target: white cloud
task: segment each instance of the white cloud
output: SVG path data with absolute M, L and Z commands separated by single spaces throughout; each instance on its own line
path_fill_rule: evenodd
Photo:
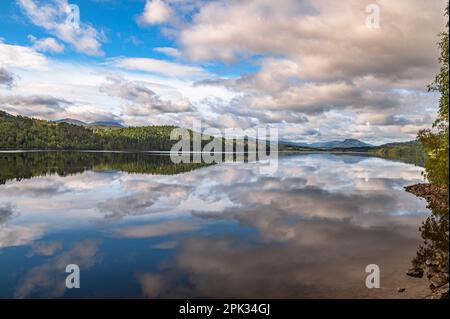
M 31 225 L 24 226 L 22 225 L 13 225 L 9 226 L 0 226 L 0 248 L 26 245 L 42 237 L 44 232 L 43 228 L 41 226 Z
M 258 67 L 257 71 L 230 79 L 207 79 L 196 85 L 222 86 L 239 93 L 227 107 L 215 108 L 215 112 L 241 117 L 254 118 L 267 123 L 274 123 L 293 137 L 305 134 L 310 138 L 356 137 L 364 136 L 372 140 L 399 139 L 413 139 L 417 131 L 429 123 L 429 112 L 435 112 L 436 96 L 432 94 L 426 95 L 426 88 L 438 70 L 436 36 L 446 26 L 443 11 L 446 1 L 436 1 L 430 4 L 418 0 L 378 1 L 381 11 L 381 29 L 368 29 L 365 24 L 366 17 L 365 4 L 358 0 L 339 2 L 324 0 L 311 1 L 281 0 L 276 2 L 268 0 L 220 0 L 204 3 L 197 8 L 191 20 L 182 25 L 173 24 L 184 56 L 196 61 L 222 61 L 228 63 L 249 61 Z M 340 114 L 341 122 L 337 121 L 336 113 Z M 369 128 L 364 124 L 368 121 L 372 123 Z
M 149 58 L 135 58 L 120 57 L 116 58 L 109 59 L 109 63 L 114 66 L 120 68 L 131 70 L 149 72 L 171 77 L 180 78 L 193 78 L 204 77 L 208 74 L 206 71 L 199 67 L 161 60 Z
M 69 5 L 67 0 L 53 0 L 49 2 L 40 2 L 33 0 L 18 0 L 19 5 L 33 24 L 43 28 L 51 34 L 55 36 L 62 41 L 71 44 L 77 52 L 89 55 L 98 56 L 104 55 L 101 49 L 101 43 L 104 39 L 103 34 L 99 32 L 92 26 L 81 22 L 77 27 L 73 24 L 66 22 L 68 16 L 67 12 Z
M 122 68 L 115 68 L 111 61 L 101 64 L 65 62 L 54 58 L 47 58 L 30 47 L 9 45 L 0 42 L 0 58 L 8 73 L 1 73 L 4 78 L 3 84 L 7 84 L 10 78 L 5 75 L 14 75 L 14 85 L 13 90 L 3 85 L 0 88 L 1 109 L 11 113 L 53 120 L 67 117 L 89 122 L 103 120 L 122 122 L 127 125 L 142 125 L 152 123 L 165 123 L 178 124 L 179 113 L 187 112 L 192 113 L 194 106 L 208 96 L 219 96 L 226 98 L 229 94 L 227 90 L 219 87 L 197 87 L 192 85 L 192 75 L 197 77 L 205 71 L 201 69 L 157 60 L 151 69 L 160 72 L 137 72 Z M 51 92 L 51 96 L 43 96 L 43 92 Z M 167 76 L 168 73 L 178 75 L 178 77 Z
M 231 61 L 253 54 L 280 55 L 285 56 L 299 64 L 302 77 L 313 79 L 331 79 L 337 76 L 375 74 L 391 75 L 401 70 L 412 72 L 414 68 L 425 70 L 433 69 L 436 56 L 435 37 L 445 26 L 445 20 L 442 13 L 446 1 L 437 1 L 427 4 L 420 0 L 378 1 L 381 11 L 381 28 L 376 30 L 365 27 L 366 14 L 365 9 L 366 4 L 358 0 L 339 2 L 326 0 L 308 1 L 284 0 L 277 1 L 263 0 L 245 0 L 241 1 L 223 0 L 206 3 L 192 19 L 192 23 L 179 29 L 179 40 L 186 54 L 195 60 L 218 60 Z M 424 47 L 433 49 L 423 51 Z M 397 76 L 407 75 L 403 72 Z
M 170 47 L 157 47 L 153 49 L 154 51 L 162 53 L 169 56 L 177 58 L 181 56 L 181 53 L 178 49 Z
M 137 226 L 133 226 L 119 229 L 116 233 L 122 237 L 135 238 L 145 238 L 158 237 L 176 234 L 184 232 L 194 231 L 199 229 L 200 225 L 191 222 L 187 222 L 178 220 L 171 220 L 153 224 L 143 225 Z
M 33 44 L 33 48 L 38 51 L 45 52 L 60 53 L 64 52 L 65 46 L 57 41 L 56 39 L 50 37 L 46 38 L 38 39 L 32 35 L 29 35 L 28 38 L 32 43 Z
M 37 52 L 31 48 L 23 46 L 13 45 L 6 44 L 0 41 L 0 67 L 16 67 L 30 69 L 41 69 L 46 67 L 48 62 L 45 56 Z
M 161 0 L 147 0 L 145 6 L 144 11 L 141 15 L 137 17 L 137 22 L 142 25 L 150 25 L 161 24 L 167 22 L 171 17 L 172 13 L 170 7 Z

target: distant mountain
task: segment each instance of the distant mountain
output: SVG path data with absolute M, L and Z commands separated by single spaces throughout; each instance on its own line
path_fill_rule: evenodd
M 316 143 L 318 144 L 313 146 L 315 147 L 326 148 L 348 148 L 367 147 L 371 147 L 372 145 L 361 141 L 356 139 L 346 139 L 343 141 L 337 141 L 339 140 L 320 143 Z
M 63 123 L 82 126 L 87 126 L 88 124 L 82 121 L 74 119 L 69 118 L 66 118 L 62 119 L 56 120 L 53 122 L 59 123 Z
M 340 148 L 352 148 L 369 147 L 373 147 L 373 145 L 366 143 L 356 139 L 346 139 L 342 141 L 336 140 L 326 142 L 310 143 L 312 144 L 302 143 L 294 143 L 290 142 L 289 144 L 297 146 L 315 148 L 327 149 Z
M 112 127 L 123 128 L 124 126 L 118 122 L 114 121 L 100 121 L 88 123 L 78 120 L 69 118 L 66 118 L 62 119 L 56 120 L 53 122 L 58 123 L 63 123 L 81 126 L 95 126 Z

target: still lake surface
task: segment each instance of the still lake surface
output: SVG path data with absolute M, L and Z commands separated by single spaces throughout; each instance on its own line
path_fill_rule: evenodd
M 173 165 L 169 157 L 142 153 L 34 152 L 18 153 L 0 153 L 0 298 L 70 298 L 77 297 L 152 298 L 187 297 L 298 298 L 398 297 L 397 287 L 407 287 L 405 296 L 410 297 L 428 283 L 404 275 L 421 241 L 419 230 L 421 223 L 430 213 L 424 202 L 404 191 L 403 186 L 423 181 L 420 167 L 373 157 L 353 155 L 313 154 L 280 155 L 277 172 L 270 175 L 260 173 L 260 163 L 225 163 L 214 165 L 191 164 Z M 81 289 L 65 288 L 65 266 L 76 263 L 81 269 Z M 381 271 L 381 288 L 368 290 L 365 285 L 367 264 L 377 264 Z

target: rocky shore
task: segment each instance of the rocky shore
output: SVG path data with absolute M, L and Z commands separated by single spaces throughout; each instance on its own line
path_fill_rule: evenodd
M 425 243 L 418 248 L 417 254 L 412 263 L 414 268 L 408 269 L 407 276 L 422 278 L 425 274 L 430 283 L 431 294 L 426 298 L 435 299 L 449 299 L 449 213 L 449 200 L 448 189 L 444 186 L 438 186 L 424 183 L 405 187 L 405 190 L 417 196 L 425 199 L 428 204 L 428 208 L 432 210 L 433 214 L 424 221 L 420 229 Z
M 428 208 L 429 208 L 433 211 L 437 210 L 438 211 L 448 212 L 449 208 L 449 202 L 448 191 L 447 187 L 443 186 L 437 186 L 432 184 L 426 183 L 421 183 L 413 185 L 404 187 L 406 191 L 411 193 L 426 200 L 428 204 Z

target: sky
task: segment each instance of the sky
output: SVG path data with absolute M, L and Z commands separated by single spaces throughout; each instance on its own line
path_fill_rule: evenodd
M 128 126 L 171 124 L 191 128 L 193 120 L 201 120 L 204 128 L 241 128 L 278 127 L 280 138 L 293 141 L 310 142 L 352 138 L 375 144 L 414 139 L 420 129 L 430 127 L 437 112 L 438 95 L 426 91 L 439 69 L 437 43 L 446 23 L 444 16 L 445 0 L 424 1 L 420 0 L 353 0 L 345 1 L 319 0 L 218 0 L 214 1 L 186 0 L 5 0 L 0 2 L 0 109 L 10 113 L 51 120 L 72 118 L 88 122 L 99 121 L 117 121 Z

